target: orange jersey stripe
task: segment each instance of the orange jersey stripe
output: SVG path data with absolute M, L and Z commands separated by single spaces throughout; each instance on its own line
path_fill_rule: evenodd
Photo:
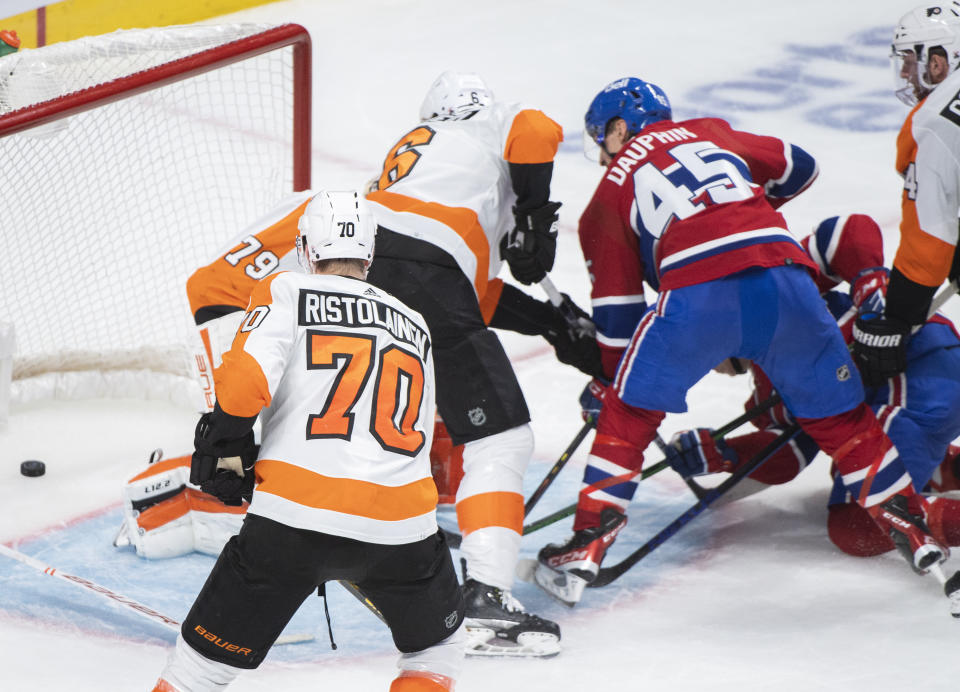
M 915 204 L 904 195 L 902 210 L 903 214 L 900 228 L 901 232 L 901 240 L 892 265 L 912 281 L 926 286 L 937 287 L 947 278 L 951 267 L 955 247 L 949 243 L 925 232 L 920 228 Z
M 428 513 L 435 509 L 438 497 L 432 477 L 428 477 L 400 486 L 386 486 L 356 479 L 328 477 L 282 461 L 270 459 L 260 459 L 254 467 L 258 483 L 256 491 L 279 496 L 302 506 L 354 515 L 382 521 L 399 521 Z
M 503 288 L 503 281 L 499 279 L 493 279 L 488 283 L 486 291 L 479 297 L 479 303 L 482 316 L 484 323 L 489 325 L 498 304 Z
M 191 456 L 187 455 L 163 460 L 152 464 L 146 469 L 132 478 L 128 482 L 130 483 L 163 473 L 177 467 L 183 466 L 189 467 L 191 463 Z
M 138 526 L 147 531 L 152 530 L 175 520 L 185 515 L 192 510 L 214 513 L 241 514 L 246 513 L 246 506 L 228 506 L 211 496 L 191 488 L 187 488 L 182 492 L 169 499 L 156 504 L 141 512 L 137 519 Z
M 279 221 L 256 233 L 255 237 L 262 243 L 262 247 L 250 256 L 238 262 L 235 266 L 225 260 L 225 256 L 241 249 L 243 244 L 239 244 L 210 264 L 199 269 L 192 274 L 187 281 L 187 292 L 192 314 L 205 307 L 215 305 L 228 305 L 243 309 L 259 279 L 251 278 L 246 272 L 256 254 L 268 250 L 280 258 L 294 249 L 298 232 L 297 225 L 300 217 L 309 201 L 308 199 Z
M 381 190 L 369 193 L 366 199 L 380 204 L 396 212 L 404 212 L 416 214 L 442 223 L 457 233 L 464 241 L 477 260 L 476 275 L 473 282 L 478 296 L 483 295 L 486 290 L 489 270 L 489 243 L 475 211 L 462 207 L 448 207 L 437 203 L 427 202 L 408 196 Z
M 221 366 L 214 371 L 215 389 L 220 406 L 225 412 L 235 416 L 246 417 L 257 415 L 264 407 L 269 406 L 272 398 L 266 378 L 258 361 L 243 349 L 249 335 L 252 331 L 243 331 L 248 318 L 244 318 L 230 350 L 223 355 Z M 248 309 L 272 304 L 271 284 L 279 274 L 274 274 L 256 283 L 249 301 Z
M 922 103 L 914 107 L 909 113 L 898 134 L 896 141 L 896 155 L 895 168 L 900 175 L 904 176 L 910 163 L 915 161 L 918 146 L 913 137 L 912 131 L 914 116 Z
M 456 509 L 459 528 L 464 536 L 474 531 L 493 526 L 505 528 L 521 533 L 523 529 L 524 509 L 523 497 L 518 493 L 500 491 L 496 492 L 481 493 L 464 499 L 456 504 Z
M 510 163 L 523 164 L 549 163 L 553 161 L 557 153 L 559 145 L 563 140 L 562 127 L 542 112 L 538 110 L 527 109 L 519 112 L 513 120 L 504 150 L 503 158 Z

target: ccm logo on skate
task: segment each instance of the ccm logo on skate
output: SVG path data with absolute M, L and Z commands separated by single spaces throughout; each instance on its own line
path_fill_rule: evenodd
M 548 565 L 555 567 L 571 562 L 584 560 L 590 557 L 590 549 L 582 549 L 584 550 L 572 551 L 566 554 L 550 558 L 547 561 Z
M 202 627 L 198 625 L 194 627 L 194 631 L 206 639 L 212 642 L 219 647 L 227 651 L 249 656 L 253 651 L 248 648 L 242 648 L 237 645 L 224 641 L 219 637 L 214 634 L 207 631 Z
M 886 520 L 895 525 L 905 529 L 909 529 L 913 528 L 913 525 L 888 512 L 884 511 L 883 516 Z

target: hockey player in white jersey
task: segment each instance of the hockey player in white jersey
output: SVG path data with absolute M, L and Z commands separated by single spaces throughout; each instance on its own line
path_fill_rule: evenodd
M 549 200 L 553 161 L 563 134 L 560 126 L 539 110 L 497 102 L 483 80 L 474 73 L 443 72 L 428 91 L 421 108 L 420 122 L 394 143 L 368 196 L 378 221 L 378 261 L 371 270 L 370 282 L 387 290 L 422 313 L 434 336 L 438 410 L 455 444 L 463 444 L 464 475 L 456 499 L 457 520 L 463 535 L 461 550 L 465 558 L 466 624 L 472 653 L 514 656 L 549 656 L 559 652 L 559 626 L 526 612 L 511 594 L 524 518 L 522 479 L 534 447 L 529 413 L 513 369 L 495 333 L 487 327 L 484 316 L 493 313 L 488 325 L 520 331 L 539 303 L 525 307 L 520 289 L 496 280 L 505 259 L 518 282 L 529 284 L 541 281 L 554 263 L 558 203 Z M 591 337 L 595 365 L 599 367 L 599 353 Z M 556 318 L 551 307 L 543 319 Z
M 226 544 L 187 617 L 154 692 L 202 692 L 225 689 L 242 669 L 256 668 L 301 603 L 319 586 L 332 579 L 353 581 L 382 613 L 402 654 L 390 692 L 440 692 L 452 690 L 464 653 L 462 595 L 446 542 L 436 523 L 437 492 L 431 476 L 428 454 L 435 412 L 432 337 L 421 315 L 364 280 L 373 255 L 375 223 L 366 202 L 354 192 L 320 192 L 312 198 L 300 220 L 298 246 L 309 273 L 279 272 L 256 284 L 235 339 L 215 373 L 217 399 L 213 412 L 204 414 L 197 426 L 190 481 L 224 501 L 252 499 L 240 533 Z M 262 443 L 256 455 L 251 429 L 258 415 L 262 422 Z
M 892 51 L 898 98 L 912 107 L 897 137 L 895 167 L 904 180 L 901 202 L 900 244 L 894 257 L 884 313 L 863 315 L 856 323 L 853 347 L 859 369 L 868 386 L 882 386 L 906 369 L 908 341 L 924 325 L 935 291 L 946 279 L 955 280 L 960 276 L 960 248 L 957 217 L 960 210 L 960 164 L 956 154 L 960 149 L 960 0 L 919 5 L 899 19 L 894 31 Z

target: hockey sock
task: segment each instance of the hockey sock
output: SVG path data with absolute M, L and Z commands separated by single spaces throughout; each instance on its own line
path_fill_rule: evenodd
M 960 489 L 960 446 L 954 445 L 949 445 L 948 449 L 943 461 L 933 472 L 929 485 L 930 492 L 942 493 L 947 491 Z
M 772 455 L 760 468 L 749 474 L 749 478 L 768 485 L 775 485 L 785 483 L 796 477 L 807 465 L 819 450 L 810 437 L 801 433 L 796 436 L 795 441 L 785 445 Z M 737 453 L 741 463 L 750 459 L 776 438 L 780 431 L 779 429 L 759 431 L 732 438 L 725 438 L 726 443 Z M 738 463 L 730 471 L 734 471 L 739 467 Z
M 927 522 L 933 536 L 942 543 L 948 546 L 960 546 L 960 500 L 938 497 L 928 497 L 927 502 Z
M 883 431 L 872 411 L 862 403 L 850 411 L 820 419 L 798 419 L 804 431 L 812 437 L 823 451 L 832 457 L 847 489 L 860 505 L 868 507 L 880 504 L 899 492 L 912 488 L 909 476 L 893 444 Z
M 654 438 L 658 426 L 665 416 L 663 412 L 642 409 L 625 404 L 611 391 L 607 394 L 598 422 L 596 436 L 592 445 L 578 500 L 578 506 L 574 524 L 574 531 L 601 525 L 600 514 L 604 507 L 612 506 L 622 513 L 631 500 L 636 488 L 635 476 L 642 470 L 644 450 Z
M 894 549 L 894 543 L 883 531 L 870 516 L 868 512 L 858 504 L 852 502 L 830 506 L 828 516 L 828 534 L 831 541 L 842 551 L 852 556 L 863 557 L 875 556 Z

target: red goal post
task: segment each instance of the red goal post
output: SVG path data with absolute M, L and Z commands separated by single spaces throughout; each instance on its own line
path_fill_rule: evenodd
M 49 397 L 140 396 L 194 400 L 199 397 L 194 364 L 196 337 L 185 293 L 185 280 L 194 269 L 212 260 L 225 243 L 286 195 L 310 187 L 311 47 L 308 32 L 300 25 L 202 24 L 118 31 L 0 57 L 0 242 L 6 266 L 0 273 L 1 323 L 12 323 L 16 338 L 12 393 L 14 403 Z

